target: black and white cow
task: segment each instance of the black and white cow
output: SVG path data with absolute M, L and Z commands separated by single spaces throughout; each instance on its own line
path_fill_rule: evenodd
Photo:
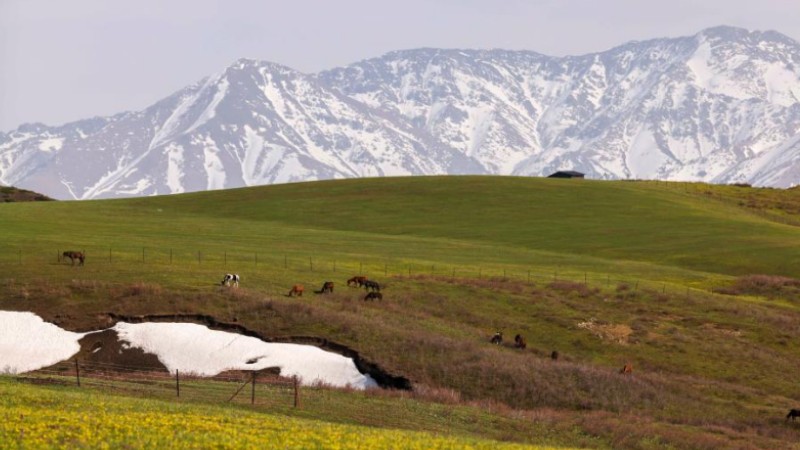
M 229 286 L 238 287 L 239 285 L 240 278 L 238 274 L 226 274 L 223 279 L 221 283 L 222 285 Z

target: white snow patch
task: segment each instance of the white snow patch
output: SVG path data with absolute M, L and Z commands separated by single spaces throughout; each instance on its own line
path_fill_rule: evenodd
M 212 376 L 227 370 L 257 370 L 279 366 L 283 377 L 297 376 L 303 385 L 311 385 L 320 382 L 337 387 L 350 387 L 361 389 L 377 387 L 377 383 L 368 375 L 360 374 L 352 359 L 314 346 L 296 344 L 268 343 L 256 338 L 227 332 L 212 330 L 204 326 L 190 323 L 148 323 L 132 324 L 121 322 L 113 326 L 123 344 L 129 348 L 139 348 L 148 353 L 155 354 L 171 373 L 177 370 L 183 373 L 204 376 Z M 44 321 L 37 315 L 29 312 L 0 311 L 0 373 L 21 373 L 36 370 L 69 359 L 80 350 L 79 340 L 89 333 L 76 333 L 67 331 Z
M 40 369 L 70 358 L 80 350 L 78 342 L 85 334 L 66 331 L 55 325 L 45 322 L 38 316 L 29 312 L 20 312 L 0 311 L 0 373 L 20 373 Z
M 765 79 L 767 91 L 767 100 L 773 103 L 788 107 L 800 101 L 800 81 L 797 74 L 787 69 L 781 65 L 772 65 L 766 70 Z
M 645 130 L 641 130 L 634 138 L 632 142 L 626 158 L 626 162 L 631 172 L 631 175 L 636 178 L 655 178 L 658 174 L 658 169 L 664 165 L 669 160 L 667 156 L 661 152 L 655 139 L 651 131 Z
M 181 181 L 184 177 L 184 173 L 182 168 L 184 164 L 184 151 L 183 147 L 174 143 L 170 143 L 165 149 L 168 164 L 167 169 L 167 179 L 166 183 L 171 193 L 181 193 L 186 192 Z
M 157 355 L 160 361 L 172 372 L 192 373 L 202 376 L 212 376 L 227 370 L 256 370 L 280 366 L 282 376 L 288 377 L 297 376 L 303 384 L 308 385 L 321 382 L 338 387 L 350 386 L 361 389 L 378 386 L 372 378 L 359 372 L 352 359 L 313 346 L 294 344 L 268 343 L 256 338 L 222 331 L 211 330 L 205 326 L 188 323 L 150 323 L 132 324 L 121 322 L 114 327 L 121 339 L 132 346 Z
M 226 175 L 225 168 L 219 156 L 219 150 L 212 139 L 207 138 L 203 149 L 204 157 L 204 166 L 207 176 L 207 189 L 210 190 L 224 189 L 225 185 Z
M 62 147 L 64 142 L 64 138 L 50 138 L 46 139 L 43 139 L 38 146 L 39 150 L 47 152 L 52 152 L 60 150 Z

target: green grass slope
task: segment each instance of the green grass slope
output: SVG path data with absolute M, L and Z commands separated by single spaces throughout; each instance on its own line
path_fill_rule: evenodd
M 291 417 L 285 413 L 269 414 L 233 406 L 127 398 L 80 389 L 29 386 L 0 379 L 0 414 L 4 419 L 0 424 L 0 449 L 83 448 L 207 448 L 230 449 L 253 448 L 310 449 L 387 449 L 391 448 L 430 449 L 472 448 L 477 449 L 544 449 L 557 447 L 525 445 L 481 439 L 465 433 L 435 433 L 371 427 Z
M 782 422 L 787 408 L 800 404 L 800 391 L 790 374 L 797 373 L 800 347 L 795 341 L 800 315 L 796 283 L 780 277 L 800 277 L 800 229 L 796 225 L 797 190 L 767 190 L 695 184 L 483 177 L 424 177 L 319 182 L 124 200 L 0 205 L 0 309 L 30 310 L 73 330 L 105 327 L 107 313 L 128 314 L 204 313 L 270 336 L 312 335 L 343 343 L 392 372 L 408 377 L 423 390 L 445 390 L 460 402 L 489 402 L 580 430 L 615 448 L 736 448 L 740 443 L 763 448 L 788 448 L 800 438 L 798 429 Z M 383 303 L 363 302 L 364 290 L 343 286 L 346 279 L 361 272 L 385 284 Z M 496 329 L 525 335 L 529 345 L 525 351 L 487 344 Z M 72 267 L 56 257 L 66 249 L 87 250 L 86 267 Z M 235 290 L 215 286 L 226 271 L 242 275 L 242 288 Z M 338 283 L 334 295 L 312 295 L 326 279 Z M 295 282 L 306 285 L 307 295 L 298 300 L 285 295 Z M 634 363 L 633 378 L 615 373 L 624 362 Z M 548 359 L 552 349 L 563 355 L 557 363 Z M 734 295 L 711 294 L 711 287 Z M 524 441 L 517 430 L 508 438 Z

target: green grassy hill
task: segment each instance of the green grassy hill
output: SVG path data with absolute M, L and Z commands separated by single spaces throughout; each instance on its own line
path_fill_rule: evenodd
M 105 313 L 130 314 L 204 313 L 270 336 L 313 335 L 345 344 L 391 372 L 409 377 L 417 386 L 453 391 L 461 402 L 493 402 L 515 411 L 539 411 L 541 419 L 566 423 L 612 447 L 735 448 L 738 441 L 769 449 L 797 442 L 800 432 L 782 421 L 787 409 L 800 403 L 800 391 L 790 374 L 798 373 L 798 286 L 788 277 L 800 277 L 799 191 L 696 184 L 484 177 L 421 177 L 318 182 L 125 200 L 0 204 L 0 309 L 30 310 L 74 330 L 105 327 Z M 385 285 L 383 303 L 363 303 L 363 290 L 344 286 L 347 277 L 363 273 Z M 488 345 L 488 339 L 496 329 L 527 337 L 528 350 Z M 57 258 L 61 250 L 86 250 L 87 265 L 75 268 Z M 227 271 L 241 274 L 243 287 L 236 291 L 215 286 Z M 333 295 L 313 295 L 309 291 L 328 279 L 338 283 Z M 304 283 L 308 293 L 300 300 L 284 296 L 294 283 Z M 634 376 L 625 378 L 615 372 L 626 362 L 634 363 Z M 548 359 L 552 349 L 562 354 L 557 363 Z M 510 438 L 528 442 L 517 431 Z

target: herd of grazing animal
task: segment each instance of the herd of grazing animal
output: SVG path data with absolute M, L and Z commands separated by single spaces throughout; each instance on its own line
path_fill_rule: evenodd
M 379 283 L 373 280 L 369 280 L 366 276 L 354 276 L 346 281 L 347 287 L 364 287 L 367 293 L 363 299 L 365 301 L 383 300 L 383 295 L 381 292 L 381 287 Z M 317 294 L 328 294 L 334 292 L 335 284 L 333 281 L 325 281 L 320 289 L 314 292 Z M 286 296 L 290 297 L 296 296 L 299 297 L 303 295 L 304 289 L 303 285 L 294 284 Z
M 366 301 L 383 300 L 383 296 L 381 292 L 380 284 L 363 276 L 354 276 L 346 281 L 348 287 L 363 287 L 368 291 L 363 300 Z M 86 258 L 84 252 L 76 251 L 65 251 L 61 254 L 64 259 L 69 258 L 72 266 L 74 266 L 77 260 L 79 266 L 83 266 Z M 239 286 L 240 276 L 234 273 L 226 273 L 221 281 L 221 285 L 235 288 Z M 286 296 L 290 297 L 295 296 L 299 297 L 303 296 L 304 286 L 300 284 L 294 284 Z M 514 339 L 514 348 L 522 350 L 527 349 L 527 343 L 522 335 L 517 334 Z M 319 294 L 334 293 L 334 282 L 330 281 L 325 281 L 320 290 L 315 292 Z M 502 345 L 503 341 L 503 335 L 502 331 L 497 331 L 490 339 L 490 343 L 496 345 Z M 786 416 L 786 421 L 792 420 L 794 422 L 796 418 L 800 417 L 800 409 L 792 408 Z M 631 375 L 633 372 L 633 365 L 629 362 L 624 364 L 619 373 L 623 375 Z M 558 351 L 554 350 L 549 357 L 556 362 L 560 356 Z

